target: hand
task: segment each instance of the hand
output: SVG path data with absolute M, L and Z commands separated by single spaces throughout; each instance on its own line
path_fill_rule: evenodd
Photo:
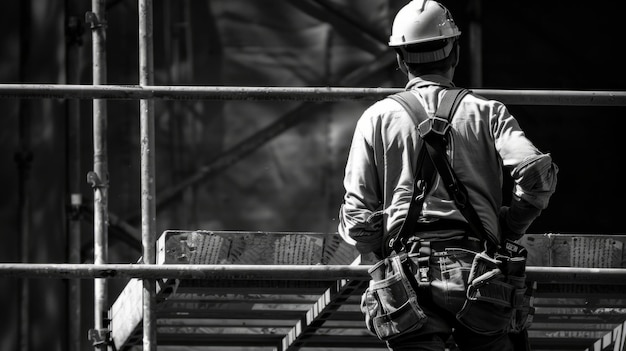
M 367 241 L 357 240 L 355 247 L 359 253 L 364 254 L 373 253 L 377 257 L 382 257 L 382 242 L 380 238 L 371 241 Z

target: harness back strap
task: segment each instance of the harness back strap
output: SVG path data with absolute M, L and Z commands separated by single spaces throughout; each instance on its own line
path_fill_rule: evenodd
M 388 254 L 390 249 L 401 251 L 403 244 L 403 240 L 411 236 L 415 231 L 417 223 L 423 204 L 425 197 L 435 180 L 435 170 L 427 154 L 427 150 L 424 146 L 424 141 L 420 137 L 420 151 L 418 155 L 417 166 L 414 177 L 412 196 L 407 215 L 400 229 L 396 235 L 392 235 L 384 241 L 388 244 L 383 246 L 383 254 Z M 427 113 L 421 104 L 413 94 L 409 91 L 404 91 L 387 97 L 398 102 L 409 114 L 416 126 L 418 126 L 429 118 Z
M 410 91 L 406 91 L 389 96 L 403 106 L 411 116 L 417 127 L 423 143 L 418 156 L 418 168 L 415 175 L 414 190 L 412 199 L 407 216 L 398 234 L 390 239 L 388 247 L 398 250 L 402 248 L 401 239 L 414 233 L 418 218 L 421 211 L 424 199 L 435 179 L 433 164 L 460 212 L 464 215 L 472 232 L 478 237 L 490 243 L 493 249 L 500 248 L 497 240 L 487 234 L 477 213 L 469 200 L 466 189 L 458 179 L 446 156 L 447 137 L 450 126 L 450 121 L 464 96 L 470 91 L 462 88 L 450 88 L 446 92 L 433 118 L 429 118 L 422 105 Z M 425 157 L 423 150 L 428 150 L 429 157 Z
M 431 158 L 445 186 L 460 212 L 462 213 L 468 222 L 471 232 L 478 237 L 486 241 L 491 245 L 490 249 L 495 250 L 500 248 L 497 239 L 487 234 L 480 218 L 469 200 L 468 191 L 459 179 L 452 168 L 446 155 L 447 140 L 446 136 L 449 128 L 449 124 L 457 107 L 462 99 L 469 91 L 462 88 L 452 88 L 447 90 L 440 105 L 435 114 L 435 118 L 445 119 L 447 126 L 444 130 L 433 130 L 432 132 L 426 131 L 422 136 L 426 143 L 425 144 Z M 421 133 L 426 128 L 419 128 Z

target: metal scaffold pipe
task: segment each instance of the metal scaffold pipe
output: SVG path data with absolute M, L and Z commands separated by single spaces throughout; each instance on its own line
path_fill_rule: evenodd
M 0 277 L 43 278 L 69 279 L 73 278 L 88 279 L 98 278 L 117 279 L 135 278 L 140 279 L 202 279 L 225 280 L 289 280 L 328 281 L 344 279 L 369 280 L 370 276 L 367 271 L 372 266 L 368 265 L 245 265 L 175 264 L 160 265 L 150 264 L 35 264 L 3 263 L 0 266 Z M 547 283 L 582 284 L 609 283 L 615 285 L 626 285 L 626 268 L 590 268 L 568 267 L 548 267 L 530 266 L 526 268 L 527 279 Z
M 93 171 L 88 173 L 88 180 L 93 188 L 94 196 L 94 264 L 105 264 L 108 259 L 108 162 L 107 131 L 107 101 L 103 99 L 94 99 L 92 108 L 93 112 L 93 158 L 94 166 Z M 107 75 L 106 56 L 106 0 L 92 0 L 92 11 L 87 13 L 86 20 L 90 25 L 92 33 L 92 54 L 93 58 L 92 71 L 93 86 L 106 84 Z M 107 350 L 108 324 L 106 316 L 108 308 L 108 288 L 106 279 L 94 279 L 94 328 L 90 333 L 90 338 L 96 350 Z
M 155 243 L 156 239 L 156 199 L 155 178 L 154 101 L 150 99 L 141 99 L 140 104 L 140 132 L 141 154 L 141 171 L 142 253 L 143 264 L 154 265 L 156 261 Z M 139 24 L 139 86 L 148 86 L 153 84 L 153 12 L 152 0 L 139 0 L 138 6 Z M 156 312 L 154 306 L 156 306 L 156 279 L 146 278 L 143 283 L 143 351 L 156 351 L 157 344 L 156 335 Z
M 284 100 L 307 101 L 333 101 L 376 100 L 403 90 L 399 88 L 355 88 L 333 87 L 254 87 L 232 86 L 169 86 L 101 85 L 97 86 L 50 84 L 0 84 L 0 98 L 40 98 L 62 99 L 66 98 L 85 99 L 104 99 L 127 100 L 153 99 L 170 100 Z M 472 89 L 476 94 L 512 105 L 552 105 L 575 106 L 626 106 L 626 91 L 588 91 L 566 90 L 520 90 L 498 89 Z

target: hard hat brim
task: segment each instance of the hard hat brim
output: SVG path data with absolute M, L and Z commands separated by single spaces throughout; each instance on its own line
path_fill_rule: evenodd
M 396 36 L 391 36 L 387 46 L 392 47 L 398 47 L 405 46 L 422 43 L 446 39 L 460 36 L 462 31 L 455 31 L 457 32 L 447 35 L 443 35 L 435 37 L 425 38 L 410 40 L 406 40 L 404 35 Z

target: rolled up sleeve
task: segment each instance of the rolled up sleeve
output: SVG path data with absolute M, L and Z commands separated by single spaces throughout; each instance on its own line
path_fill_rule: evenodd
M 515 182 L 515 188 L 514 193 L 516 197 L 529 203 L 539 209 L 546 209 L 550 198 L 555 191 L 557 180 L 558 167 L 553 162 L 550 154 L 543 154 L 528 157 L 519 165 L 513 169 L 512 176 Z

